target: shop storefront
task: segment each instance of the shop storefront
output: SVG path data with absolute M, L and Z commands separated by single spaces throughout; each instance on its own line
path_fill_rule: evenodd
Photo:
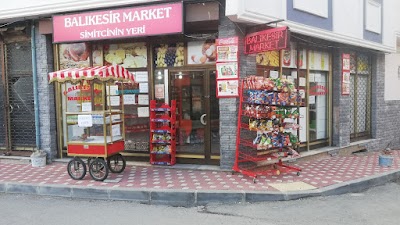
M 32 61 L 31 27 L 31 23 L 23 21 L 15 23 L 1 29 L 0 33 L 0 127 L 0 150 L 5 150 L 7 156 L 11 150 L 24 150 L 31 151 L 37 148 L 37 141 L 35 133 L 38 127 L 35 122 L 36 116 L 34 104 L 34 87 L 32 83 L 33 76 Z
M 180 3 L 174 3 L 150 5 L 99 11 L 84 12 L 76 14 L 53 16 L 53 35 L 56 70 L 113 65 L 120 65 L 134 73 L 136 84 L 124 87 L 125 129 L 125 148 L 124 155 L 137 159 L 148 160 L 150 135 L 149 124 L 149 100 L 154 99 L 158 101 L 168 103 L 173 99 L 177 101 L 177 156 L 178 162 L 185 162 L 209 164 L 218 163 L 219 155 L 219 111 L 215 85 L 215 42 L 218 20 L 218 4 L 214 3 L 200 4 L 186 4 Z M 68 122 L 65 116 L 65 111 L 70 111 L 87 100 L 80 98 L 80 92 L 84 90 L 84 86 L 76 85 L 62 85 L 56 84 L 56 93 L 60 93 L 56 98 L 57 111 L 59 152 L 60 156 L 65 155 L 66 147 L 65 133 L 69 131 L 68 136 L 73 136 L 73 129 L 67 131 L 65 126 Z M 211 16 L 207 20 L 200 16 L 196 17 L 192 15 L 184 17 L 184 12 L 200 11 L 204 8 L 214 8 Z M 191 35 L 183 34 L 183 28 L 189 26 L 184 32 L 190 31 Z M 66 99 L 59 96 L 66 95 Z M 200 35 L 195 33 L 208 33 Z

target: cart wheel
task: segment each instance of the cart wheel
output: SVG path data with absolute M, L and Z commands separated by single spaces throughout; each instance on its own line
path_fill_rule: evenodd
M 106 179 L 109 173 L 108 168 L 103 158 L 97 158 L 96 159 L 92 159 L 90 164 L 89 167 L 89 172 L 92 178 L 97 181 L 102 181 Z
M 80 180 L 84 178 L 82 177 L 85 177 L 87 171 L 85 163 L 79 158 L 74 157 L 68 164 L 67 169 L 68 173 L 72 179 L 76 180 Z
M 296 176 L 300 176 L 300 172 L 295 173 L 298 175 Z
M 126 161 L 122 155 L 121 154 L 118 154 L 111 156 L 107 158 L 107 164 L 109 168 L 112 173 L 119 173 L 123 172 L 126 166 Z
M 254 185 L 256 182 L 256 178 L 254 176 L 253 181 Z

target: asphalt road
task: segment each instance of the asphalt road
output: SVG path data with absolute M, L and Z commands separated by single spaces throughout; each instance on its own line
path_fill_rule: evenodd
M 153 225 L 180 225 L 203 224 L 212 225 L 216 224 L 265 225 L 332 225 L 370 225 L 377 225 L 400 224 L 400 182 L 393 182 L 380 187 L 376 187 L 362 193 L 355 193 L 336 196 L 310 198 L 292 201 L 249 204 L 232 204 L 228 205 L 216 204 L 187 208 L 164 206 L 146 205 L 121 201 L 105 201 L 74 199 L 12 194 L 0 194 L 0 225 L 45 225 L 82 224 L 89 225 L 93 224 L 100 225 L 116 224 Z

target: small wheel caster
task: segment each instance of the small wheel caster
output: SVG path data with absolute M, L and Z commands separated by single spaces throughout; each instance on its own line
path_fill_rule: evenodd
M 253 178 L 253 182 L 255 185 L 256 181 L 256 178 Z
M 299 176 L 300 176 L 300 172 L 297 172 L 296 175 Z

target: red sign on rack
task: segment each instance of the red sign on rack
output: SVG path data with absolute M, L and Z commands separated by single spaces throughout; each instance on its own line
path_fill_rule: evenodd
M 262 31 L 249 34 L 245 38 L 245 54 L 250 54 L 263 52 L 283 49 L 287 48 L 289 42 L 288 39 L 288 34 L 289 32 L 287 27 L 281 27 L 279 28 L 275 28 Z

